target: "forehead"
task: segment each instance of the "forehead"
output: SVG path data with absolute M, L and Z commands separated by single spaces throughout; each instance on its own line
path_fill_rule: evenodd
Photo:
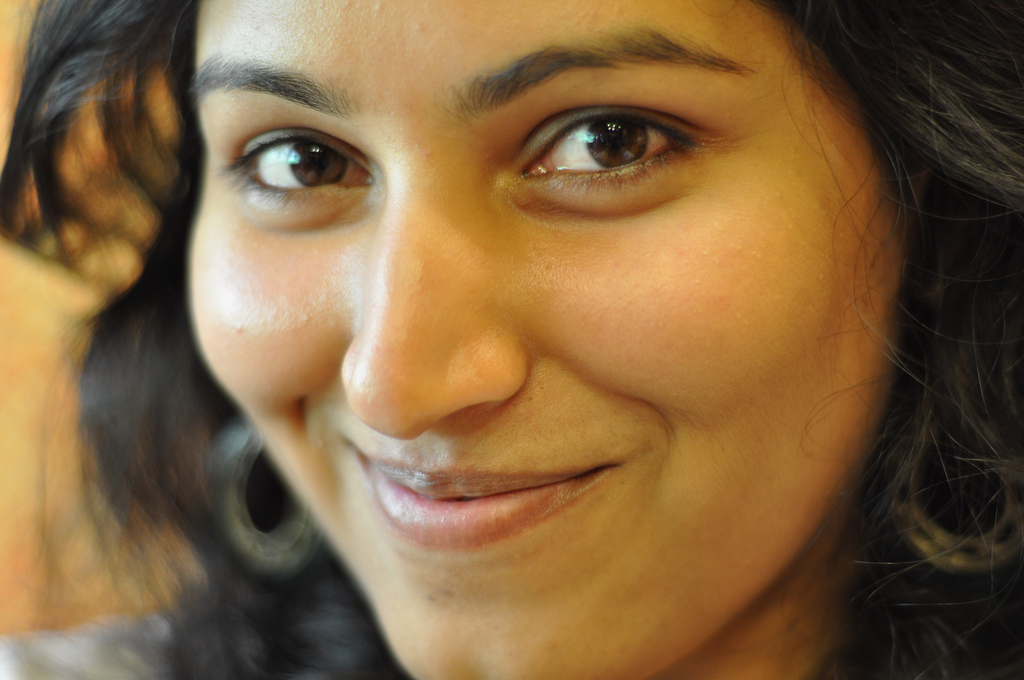
M 755 71 L 775 52 L 789 51 L 785 26 L 765 10 L 745 0 L 492 0 L 420 0 L 291 0 L 204 0 L 199 20 L 198 62 L 221 56 L 287 66 L 327 82 L 340 81 L 352 95 L 371 98 L 397 86 L 409 94 L 454 85 L 472 77 L 503 68 L 526 55 L 552 49 L 589 48 L 588 41 L 655 31 L 694 51 L 719 56 Z

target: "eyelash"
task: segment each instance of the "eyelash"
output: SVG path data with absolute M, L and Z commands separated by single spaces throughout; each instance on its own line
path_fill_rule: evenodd
M 677 147 L 666 151 L 656 156 L 641 162 L 615 169 L 598 172 L 562 172 L 555 175 L 549 180 L 578 193 L 594 191 L 622 189 L 643 181 L 659 168 L 670 163 L 675 155 L 687 149 Z
M 641 181 L 657 168 L 672 160 L 677 154 L 691 151 L 700 146 L 692 137 L 673 126 L 660 122 L 653 117 L 631 112 L 609 110 L 576 118 L 564 124 L 543 147 L 542 151 L 522 174 L 525 180 L 545 179 L 580 190 L 598 190 L 605 187 L 620 188 L 632 182 Z M 603 121 L 611 121 L 635 124 L 656 132 L 672 142 L 670 146 L 651 158 L 634 162 L 618 167 L 597 171 L 581 171 L 563 170 L 550 174 L 531 174 L 531 169 L 537 167 L 541 161 L 549 156 L 558 144 L 568 140 L 570 133 L 589 125 Z
M 339 149 L 322 136 L 308 132 L 297 131 L 289 132 L 282 131 L 282 134 L 274 135 L 258 143 L 225 168 L 225 174 L 246 192 L 252 192 L 266 198 L 281 201 L 286 201 L 298 198 L 302 192 L 297 189 L 290 189 L 271 186 L 259 180 L 256 176 L 257 166 L 262 155 L 279 146 L 308 144 L 319 145 L 344 158 L 351 164 L 363 166 L 352 154 Z M 313 190 L 330 186 L 330 185 L 306 187 L 306 191 Z
M 652 117 L 630 112 L 604 111 L 590 115 L 577 117 L 562 125 L 522 173 L 523 179 L 553 181 L 576 192 L 621 188 L 631 183 L 641 181 L 657 168 L 672 160 L 677 154 L 687 152 L 699 146 L 695 140 L 675 127 L 662 123 Z M 638 125 L 664 136 L 672 144 L 651 158 L 631 162 L 623 166 L 596 171 L 562 170 L 549 174 L 531 175 L 530 171 L 546 159 L 559 144 L 567 140 L 573 131 L 603 121 L 615 121 Z M 244 190 L 277 201 L 288 201 L 298 198 L 303 192 L 298 190 L 271 186 L 256 178 L 257 166 L 262 155 L 273 148 L 285 145 L 315 144 L 320 145 L 345 158 L 350 163 L 365 167 L 349 153 L 339 149 L 321 136 L 307 132 L 296 131 L 280 133 L 258 143 L 225 168 L 225 173 Z M 324 187 L 313 186 L 306 190 L 313 190 Z
M 664 136 L 673 143 L 666 151 L 670 153 L 690 150 L 698 145 L 692 137 L 673 126 L 659 121 L 653 117 L 631 112 L 617 112 L 612 110 L 573 118 L 559 127 L 558 131 L 551 135 L 551 139 L 544 144 L 543 151 L 539 156 L 539 161 L 531 162 L 530 167 L 535 167 L 544 159 L 553 152 L 558 144 L 569 139 L 571 133 L 596 123 L 607 122 L 632 124 Z M 614 174 L 619 171 L 638 167 L 663 155 L 659 154 L 645 161 L 629 163 L 619 167 L 596 171 L 584 171 L 560 170 L 561 174 L 600 175 Z M 522 175 L 528 176 L 529 168 Z

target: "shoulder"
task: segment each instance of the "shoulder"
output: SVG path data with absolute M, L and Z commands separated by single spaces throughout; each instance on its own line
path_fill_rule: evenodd
M 169 675 L 164 660 L 166 647 L 170 637 L 170 625 L 162 615 L 137 620 L 115 619 L 95 623 L 72 631 L 60 632 L 43 632 L 0 638 L 0 680 L 169 680 Z

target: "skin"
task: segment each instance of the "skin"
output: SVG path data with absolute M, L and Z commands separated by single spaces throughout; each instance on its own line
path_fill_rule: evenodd
M 291 69 L 320 82 L 346 116 L 243 88 L 213 86 L 199 98 L 208 162 L 191 248 L 191 303 L 198 343 L 214 374 L 265 436 L 277 466 L 316 515 L 332 545 L 367 596 L 398 659 L 416 679 L 609 678 L 791 679 L 808 673 L 842 637 L 846 591 L 857 542 L 850 497 L 872 440 L 892 368 L 884 353 L 892 332 L 902 255 L 892 207 L 855 106 L 838 85 L 826 92 L 792 52 L 790 27 L 751 2 L 647 1 L 641 17 L 630 0 L 372 2 L 205 0 L 200 17 L 197 64 L 228 56 Z M 398 535 L 387 526 L 372 501 L 356 451 L 426 470 L 529 473 L 609 467 L 579 499 L 536 525 L 466 550 L 430 548 Z M 538 49 L 596 44 L 638 27 L 655 28 L 677 42 L 710 50 L 743 67 L 736 72 L 683 63 L 648 62 L 568 69 L 485 111 L 468 112 L 452 94 Z M 580 109 L 611 106 L 639 112 L 693 139 L 685 148 L 654 135 L 661 154 L 617 172 L 557 170 L 551 160 L 561 123 Z M 311 129 L 361 164 L 340 183 L 270 195 L 227 171 L 263 134 Z

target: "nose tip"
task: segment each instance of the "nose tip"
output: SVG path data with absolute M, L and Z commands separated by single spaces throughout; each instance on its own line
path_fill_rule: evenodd
M 505 219 L 485 201 L 466 200 L 433 183 L 431 172 L 422 174 L 428 178 L 397 187 L 382 209 L 373 236 L 365 252 L 353 290 L 358 292 L 358 313 L 352 317 L 351 339 L 342 359 L 342 381 L 350 409 L 367 425 L 387 437 L 412 439 L 452 415 L 506 401 L 516 394 L 527 378 L 529 358 L 520 328 L 518 269 L 522 265 L 508 250 Z M 450 167 L 452 177 L 459 177 L 459 167 Z
M 401 348 L 369 334 L 355 338 L 342 363 L 342 377 L 350 409 L 367 425 L 382 434 L 396 439 L 412 439 L 450 417 L 473 409 L 501 404 L 515 395 L 526 380 L 527 360 L 512 339 L 492 333 L 484 333 L 472 338 L 464 338 L 462 342 L 449 341 L 432 347 L 429 338 L 410 338 Z

